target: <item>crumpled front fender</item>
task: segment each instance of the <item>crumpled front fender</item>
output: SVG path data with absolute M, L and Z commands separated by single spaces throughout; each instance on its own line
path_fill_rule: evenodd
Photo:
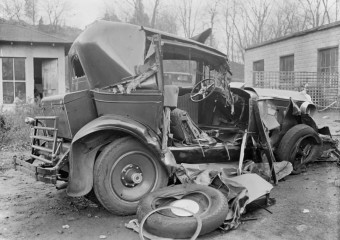
M 86 195 L 92 188 L 93 184 L 93 170 L 95 159 L 100 149 L 107 144 L 113 141 L 113 140 L 122 136 L 130 135 L 136 138 L 140 141 L 160 158 L 161 154 L 160 140 L 156 133 L 146 127 L 138 122 L 129 118 L 117 115 L 104 115 L 88 123 L 79 130 L 73 139 L 71 145 L 69 162 L 70 166 L 69 178 L 69 182 L 67 190 L 67 194 L 74 197 Z

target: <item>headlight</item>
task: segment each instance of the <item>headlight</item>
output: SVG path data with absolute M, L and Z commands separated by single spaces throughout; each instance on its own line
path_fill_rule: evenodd
M 25 123 L 33 126 L 35 122 L 35 119 L 30 117 L 26 117 L 25 119 Z
M 303 114 L 307 114 L 311 116 L 313 116 L 316 110 L 316 106 L 313 104 L 309 102 L 304 102 L 300 107 L 300 109 Z

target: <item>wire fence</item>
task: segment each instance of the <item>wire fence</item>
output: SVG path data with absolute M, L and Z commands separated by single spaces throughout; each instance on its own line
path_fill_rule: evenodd
M 312 100 L 316 105 L 320 109 L 329 108 L 336 109 L 340 109 L 339 93 L 340 95 L 339 86 L 339 73 L 330 73 L 308 72 L 296 72 L 274 71 L 253 71 L 253 87 L 277 89 L 300 91 L 306 89 L 308 94 L 311 96 Z

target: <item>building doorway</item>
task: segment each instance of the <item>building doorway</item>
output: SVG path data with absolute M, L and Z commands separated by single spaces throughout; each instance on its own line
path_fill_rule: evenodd
M 37 97 L 42 98 L 44 97 L 58 94 L 58 59 L 54 58 L 34 58 L 33 62 L 34 66 L 34 95 L 35 101 Z

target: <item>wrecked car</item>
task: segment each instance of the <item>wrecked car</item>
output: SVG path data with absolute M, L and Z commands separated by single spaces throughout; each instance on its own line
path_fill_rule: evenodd
M 272 162 L 286 160 L 292 162 L 296 171 L 317 155 L 322 142 L 319 136 L 319 130 L 311 116 L 316 107 L 305 93 L 252 88 L 230 82 L 228 77 L 231 73 L 227 55 L 202 43 L 206 38 L 203 33 L 190 40 L 144 27 L 121 23 L 98 21 L 88 27 L 74 42 L 69 53 L 72 92 L 61 95 L 47 97 L 42 100 L 42 115 L 25 120 L 32 126 L 32 148 L 30 159 L 15 159 L 15 168 L 29 170 L 38 180 L 55 184 L 60 181 L 66 182 L 58 187 L 65 187 L 69 196 L 77 197 L 86 195 L 93 192 L 100 203 L 110 212 L 121 215 L 134 214 L 139 200 L 148 193 L 167 185 L 176 167 L 181 164 L 195 164 L 218 163 L 235 166 L 240 175 L 243 161 L 250 159 L 256 162 L 267 162 L 272 170 L 271 181 L 277 182 Z

